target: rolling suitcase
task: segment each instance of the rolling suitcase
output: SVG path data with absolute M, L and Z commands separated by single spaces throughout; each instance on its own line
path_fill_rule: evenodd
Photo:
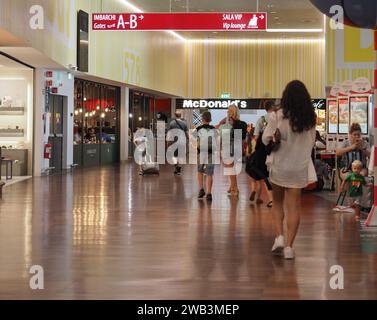
M 159 175 L 159 165 L 157 162 L 153 162 L 152 157 L 148 155 L 146 155 L 145 160 L 142 164 L 141 167 L 141 173 L 143 176 L 146 175 Z

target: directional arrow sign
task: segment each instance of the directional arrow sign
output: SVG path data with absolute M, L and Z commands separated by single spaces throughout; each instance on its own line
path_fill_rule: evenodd
M 216 31 L 255 31 L 266 30 L 267 26 L 267 14 L 258 12 L 236 13 L 233 12 L 229 13 L 154 13 L 132 14 L 128 13 L 122 14 L 96 13 L 92 14 L 92 30 L 125 30 L 130 31 L 134 30 L 138 31 L 142 30 L 155 31 L 165 30 Z

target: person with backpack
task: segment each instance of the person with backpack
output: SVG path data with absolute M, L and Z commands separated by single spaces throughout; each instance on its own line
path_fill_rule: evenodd
M 168 137 L 169 135 L 169 131 L 173 129 L 177 129 L 181 130 L 185 133 L 186 139 L 185 146 L 189 138 L 188 133 L 188 128 L 186 122 L 180 117 L 182 116 L 180 111 L 176 111 L 175 114 L 175 119 L 174 119 L 169 123 L 168 130 Z M 184 164 L 186 159 L 182 159 L 179 157 L 178 150 L 176 150 L 174 154 L 174 156 L 177 160 L 177 164 L 176 162 L 175 167 L 174 175 L 178 175 L 178 176 L 182 174 L 182 168 L 181 164 Z M 178 141 L 178 137 L 175 137 L 175 139 L 173 143 L 177 141 Z
M 215 164 L 215 158 L 217 135 L 217 129 L 213 126 L 209 124 L 212 120 L 210 111 L 205 111 L 202 115 L 202 124 L 198 127 L 192 132 L 193 137 L 197 138 L 198 166 L 198 180 L 199 190 L 198 199 L 203 199 L 205 195 L 207 201 L 212 201 L 212 193 L 213 179 Z M 204 185 L 204 177 L 206 176 L 207 187 L 205 192 Z M 207 154 L 207 158 L 205 157 Z

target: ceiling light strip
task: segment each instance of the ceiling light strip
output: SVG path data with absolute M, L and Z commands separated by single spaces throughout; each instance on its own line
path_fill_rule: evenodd
M 272 44 L 295 43 L 325 43 L 325 39 L 324 38 L 314 39 L 302 39 L 293 38 L 289 39 L 193 39 L 185 40 L 189 43 L 215 43 L 213 44 L 220 43 L 233 43 L 238 44 L 247 43 L 254 44 L 252 43 L 259 44 Z

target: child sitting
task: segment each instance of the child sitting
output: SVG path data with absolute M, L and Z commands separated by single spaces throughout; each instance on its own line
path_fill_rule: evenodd
M 346 177 L 342 183 L 340 190 L 342 192 L 347 189 L 347 193 L 349 200 L 349 206 L 355 210 L 355 219 L 358 220 L 360 219 L 361 207 L 360 202 L 361 204 L 361 200 L 363 193 L 362 187 L 367 184 L 365 177 L 361 173 L 363 169 L 362 162 L 356 159 L 352 164 L 352 172 Z

